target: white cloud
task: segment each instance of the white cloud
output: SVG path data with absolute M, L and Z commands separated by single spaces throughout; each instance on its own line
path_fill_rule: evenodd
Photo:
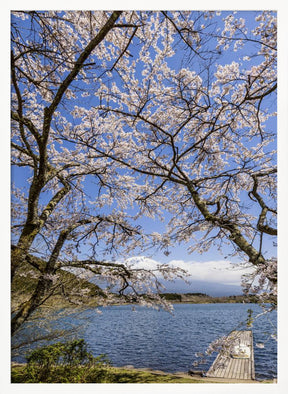
M 239 286 L 241 281 L 241 276 L 246 273 L 252 272 L 253 268 L 245 268 L 239 264 L 230 262 L 229 260 L 224 260 L 200 262 L 193 261 L 173 260 L 168 263 L 168 264 L 174 267 L 178 267 L 186 270 L 189 274 L 192 281 L 202 281 L 227 285 L 234 285 Z M 155 269 L 160 263 L 152 259 L 139 256 L 127 259 L 126 262 L 133 265 L 138 268 Z
M 175 260 L 170 262 L 171 265 L 180 267 L 187 270 L 191 276 L 191 279 L 228 285 L 240 285 L 242 275 L 246 273 L 251 272 L 252 268 L 243 268 L 243 266 L 231 262 L 226 260 L 199 262 L 191 261 L 185 262 L 181 260 Z

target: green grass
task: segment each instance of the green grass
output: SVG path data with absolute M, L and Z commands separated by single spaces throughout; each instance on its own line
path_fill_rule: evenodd
M 123 369 L 119 369 L 111 368 L 111 376 L 113 380 L 111 383 L 203 383 L 199 380 L 187 377 L 187 378 L 177 376 L 170 374 L 159 374 L 151 372 L 146 371 L 142 371 Z
M 12 365 L 11 370 L 11 382 L 14 383 L 203 383 L 203 379 L 192 378 L 188 377 L 186 378 L 171 374 L 159 374 L 152 371 L 145 371 L 130 369 L 109 367 L 103 368 L 83 368 L 79 366 L 67 368 L 59 367 L 55 367 L 47 379 L 40 381 L 34 380 L 30 377 L 28 378 L 25 365 Z
M 45 379 L 39 380 L 28 377 L 25 364 L 12 364 L 11 371 L 11 383 L 157 383 L 161 384 L 170 383 L 203 383 L 207 384 L 212 383 L 237 383 L 244 383 L 241 381 L 225 379 L 200 378 L 187 375 L 187 377 L 155 371 L 151 371 L 113 367 L 109 366 L 105 367 L 93 367 L 87 368 L 79 366 L 65 367 L 61 366 L 55 367 L 50 375 Z M 269 384 L 276 383 L 272 380 L 265 381 L 247 381 L 247 383 Z

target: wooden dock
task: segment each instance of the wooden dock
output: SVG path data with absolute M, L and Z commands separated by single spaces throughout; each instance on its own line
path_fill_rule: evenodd
M 243 331 L 232 331 L 228 336 L 229 344 L 228 348 L 220 352 L 213 363 L 206 375 L 207 377 L 232 379 L 243 380 L 255 380 L 254 358 L 253 341 L 253 335 L 251 330 L 247 330 Z

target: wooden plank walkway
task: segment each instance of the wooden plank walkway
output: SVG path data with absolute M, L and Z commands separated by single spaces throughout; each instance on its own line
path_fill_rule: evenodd
M 206 375 L 207 377 L 235 379 L 242 380 L 254 380 L 255 378 L 254 362 L 253 339 L 253 335 L 251 330 L 247 330 L 243 331 L 233 331 L 228 335 L 229 345 L 227 349 L 224 353 L 220 352 L 213 363 Z M 242 349 L 246 350 L 243 354 L 238 352 Z

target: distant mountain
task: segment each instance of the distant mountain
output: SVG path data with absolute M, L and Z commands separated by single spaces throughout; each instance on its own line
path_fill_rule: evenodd
M 227 260 L 214 260 L 201 262 L 193 261 L 187 261 L 181 260 L 171 260 L 168 264 L 172 267 L 178 267 L 184 269 L 190 277 L 191 283 L 190 285 L 185 284 L 185 282 L 180 280 L 175 280 L 175 282 L 170 282 L 162 281 L 159 275 L 159 279 L 167 288 L 167 292 L 183 293 L 188 292 L 203 292 L 212 296 L 242 295 L 241 282 L 241 277 L 243 274 L 251 272 L 251 268 L 237 270 L 237 265 Z M 160 263 L 153 259 L 142 256 L 135 256 L 125 260 L 124 262 L 131 264 L 138 268 L 155 269 Z
M 185 284 L 182 280 L 177 280 L 174 282 L 165 282 L 165 286 L 166 288 L 165 292 L 179 293 L 183 293 L 192 292 L 190 293 L 199 292 L 204 293 L 216 297 L 235 295 L 242 295 L 242 290 L 240 286 L 231 285 L 214 283 L 215 282 L 196 281 L 192 281 L 190 285 Z

